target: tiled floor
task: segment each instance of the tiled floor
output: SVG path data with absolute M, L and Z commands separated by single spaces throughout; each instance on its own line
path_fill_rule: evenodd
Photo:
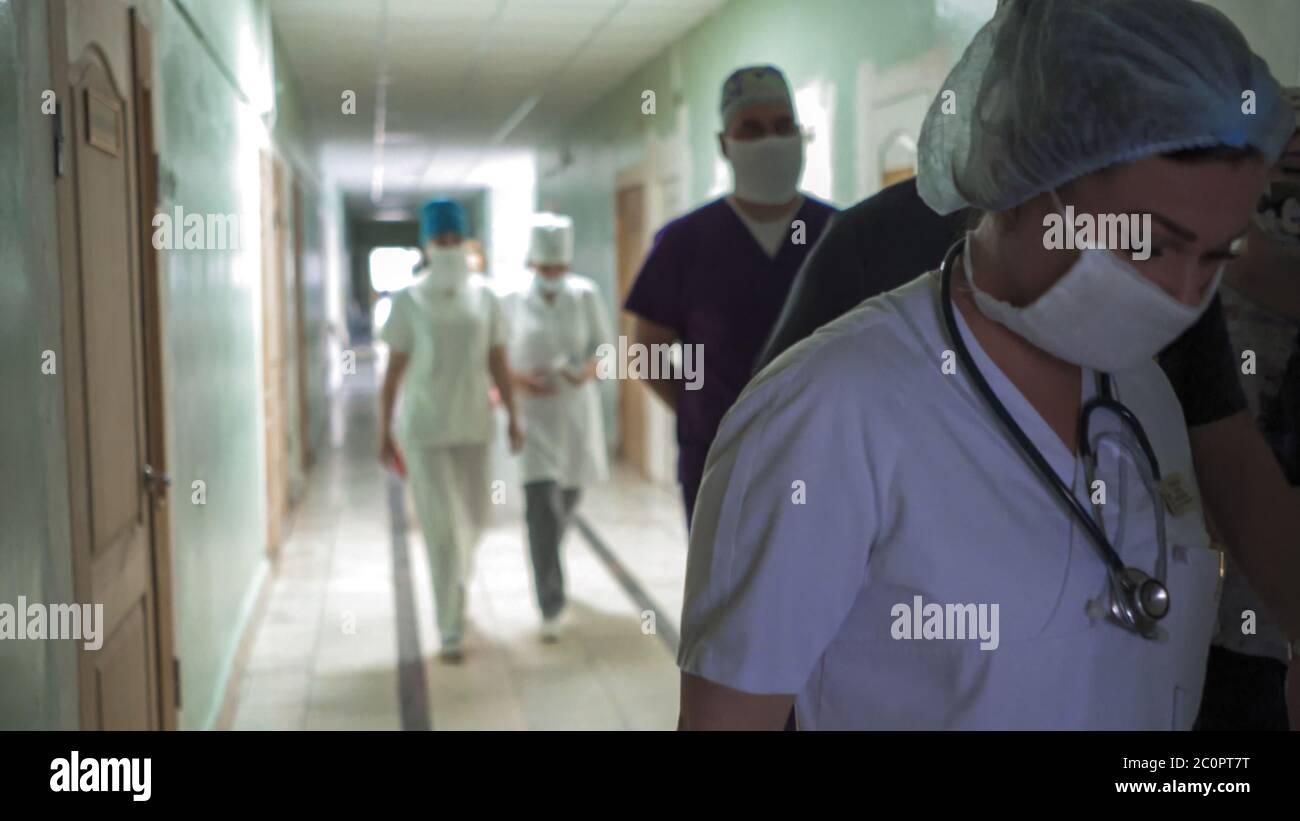
M 676 628 L 681 613 L 686 565 L 686 545 L 687 533 L 684 509 L 678 488 L 669 489 L 647 483 L 629 468 L 615 467 L 610 482 L 592 488 L 587 492 L 580 513 L 655 604 L 656 622 Z
M 397 621 L 394 592 L 391 525 L 385 475 L 377 463 L 375 377 L 364 360 L 336 400 L 333 445 L 319 457 L 281 553 L 268 604 L 240 687 L 234 722 L 235 729 L 400 729 Z M 570 602 L 567 631 L 557 645 L 540 642 L 520 508 L 514 503 L 502 507 L 479 549 L 469 599 L 465 663 L 453 667 L 437 661 L 429 564 L 408 500 L 407 548 L 432 729 L 669 729 L 676 723 L 678 675 L 663 635 L 646 633 L 647 618 L 576 530 L 570 532 L 565 545 Z M 672 492 L 648 485 L 622 470 L 608 484 L 589 490 L 580 510 L 654 606 L 654 623 L 676 626 L 685 562 L 685 531 L 679 500 Z M 507 460 L 498 453 L 494 469 L 509 471 Z

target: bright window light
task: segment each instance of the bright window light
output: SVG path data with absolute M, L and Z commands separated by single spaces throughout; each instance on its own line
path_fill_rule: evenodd
M 408 247 L 378 247 L 371 251 L 369 258 L 370 281 L 374 291 L 382 294 L 399 290 L 414 281 L 416 267 L 420 262 L 421 255 L 417 249 Z
M 831 141 L 833 113 L 834 85 L 827 81 L 814 81 L 796 91 L 796 107 L 801 125 L 811 131 L 812 139 L 805 145 L 805 162 L 800 189 L 828 202 L 833 202 L 832 147 Z
M 530 235 L 529 226 L 536 207 L 536 175 L 535 158 L 531 152 L 504 151 L 494 152 L 473 169 L 466 179 L 468 185 L 488 189 L 488 223 L 483 239 L 487 240 L 487 268 L 493 285 L 502 293 L 518 290 L 532 280 L 525 264 Z

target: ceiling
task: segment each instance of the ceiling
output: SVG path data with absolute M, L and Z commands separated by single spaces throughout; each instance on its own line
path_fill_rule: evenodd
M 721 6 L 727 0 L 269 0 L 278 41 L 301 92 L 307 128 L 353 211 L 403 209 L 430 191 L 448 192 L 471 186 L 473 173 L 488 158 L 535 145 Z M 356 114 L 342 113 L 342 94 L 350 89 L 356 96 Z

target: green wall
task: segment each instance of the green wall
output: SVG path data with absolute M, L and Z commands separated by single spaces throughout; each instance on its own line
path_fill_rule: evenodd
M 1273 74 L 1285 85 L 1300 85 L 1300 3 L 1295 0 L 1209 0 L 1208 4 L 1225 13 L 1242 31 L 1253 49 L 1268 63 Z
M 60 297 L 57 262 L 50 117 L 41 113 L 41 92 L 50 87 L 46 49 L 48 26 L 44 3 L 0 1 L 0 602 L 16 606 L 18 596 L 45 603 L 74 601 L 69 545 L 67 481 L 64 444 L 63 385 L 60 376 L 41 373 L 42 351 L 53 350 L 62 368 Z M 0 729 L 72 729 L 78 725 L 78 705 L 75 686 L 77 662 L 74 642 L 0 640 Z
M 294 263 L 291 249 L 284 258 L 286 309 L 288 466 L 293 489 L 302 488 L 301 449 L 322 443 L 328 420 L 329 343 L 326 310 L 330 260 L 341 248 L 328 246 L 330 220 L 342 231 L 339 195 L 323 179 L 300 112 L 298 86 L 283 60 L 266 51 L 274 42 L 263 0 L 167 0 L 161 3 L 155 46 L 161 90 L 157 113 L 164 176 L 171 182 L 162 207 L 212 213 L 239 213 L 242 245 L 238 251 L 164 251 L 163 269 L 170 454 L 177 489 L 172 515 L 177 647 L 182 659 L 183 727 L 208 728 L 218 716 L 234 657 L 268 564 L 266 557 L 265 462 L 262 396 L 260 154 L 271 139 L 301 187 L 306 345 L 300 350 L 295 334 Z M 312 417 L 302 431 L 297 408 L 297 358 L 307 360 Z M 195 480 L 206 482 L 206 505 L 190 504 L 190 488 Z M 290 226 L 296 222 L 287 178 L 282 193 Z M 258 110 L 274 100 L 274 116 Z
M 235 55 L 221 49 L 234 38 L 222 27 L 196 32 L 173 2 L 163 2 L 154 24 L 159 89 L 156 116 L 164 180 L 162 210 L 240 215 L 240 250 L 164 251 L 161 256 L 170 468 L 175 482 L 171 516 L 177 651 L 182 661 L 182 727 L 209 727 L 218 710 L 237 644 L 265 565 L 265 487 L 261 398 L 259 121 L 230 79 L 236 75 Z M 253 13 L 250 2 L 225 2 L 224 26 L 247 25 Z M 192 504 L 192 489 L 196 480 L 205 483 L 206 505 Z M 206 4 L 187 3 L 199 10 Z
M 182 659 L 183 728 L 211 728 L 220 708 L 236 651 L 267 570 L 261 354 L 260 150 L 274 142 L 302 187 L 306 344 L 300 348 L 291 333 L 289 354 L 308 362 L 311 415 L 305 432 L 291 404 L 289 437 L 295 485 L 303 482 L 296 455 L 309 444 L 324 441 L 331 362 L 330 305 L 342 303 L 328 292 L 346 268 L 341 261 L 346 239 L 339 194 L 321 173 L 299 108 L 297 84 L 272 53 L 264 0 L 139 0 L 136 5 L 153 31 L 157 83 L 155 121 L 161 164 L 161 208 L 240 216 L 240 247 L 230 250 L 164 251 L 160 254 L 167 412 L 166 435 L 174 484 L 171 511 L 176 648 Z M 48 22 L 45 2 L 0 0 L 0 392 L 0 602 L 15 603 L 19 595 L 46 602 L 72 601 L 61 381 L 40 373 L 41 350 L 59 348 L 61 317 L 49 119 L 39 113 L 41 91 L 48 87 Z M 78 721 L 75 649 L 70 642 L 0 642 L 0 728 L 76 728 Z M 206 483 L 206 505 L 192 504 L 193 481 Z M 292 294 L 293 268 L 286 267 L 287 293 Z M 274 99 L 276 116 L 263 111 Z
M 302 231 L 302 267 L 304 348 L 300 351 L 295 335 L 291 333 L 290 350 L 293 360 L 306 360 L 309 417 L 306 431 L 299 430 L 297 414 L 289 421 L 295 485 L 305 481 L 298 456 L 304 447 L 316 454 L 325 443 L 329 417 L 328 392 L 343 340 L 343 310 L 349 291 L 346 254 L 349 233 L 341 195 L 323 170 L 303 112 L 303 95 L 298 78 L 293 74 L 278 35 L 273 35 L 276 106 L 272 137 L 300 189 L 302 214 L 293 218 Z M 294 261 L 285 263 L 285 294 L 294 294 Z M 296 306 L 291 300 L 287 317 L 291 331 L 296 317 Z M 292 210 L 290 191 L 285 191 L 286 203 Z M 337 310 L 339 315 L 332 317 L 331 310 Z
M 295 353 L 306 360 L 308 416 L 307 431 L 297 431 L 297 416 L 291 422 L 300 447 L 309 447 L 315 459 L 328 444 L 329 400 L 332 375 L 341 361 L 340 354 L 344 331 L 342 314 L 332 321 L 329 314 L 331 289 L 337 291 L 334 302 L 341 312 L 347 294 L 346 228 L 341 199 L 329 188 L 314 182 L 303 188 L 303 294 L 305 349 Z

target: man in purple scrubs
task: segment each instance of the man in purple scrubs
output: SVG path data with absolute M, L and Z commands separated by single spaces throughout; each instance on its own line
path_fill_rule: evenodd
M 720 110 L 723 128 L 718 142 L 733 171 L 733 192 L 668 223 L 659 231 L 624 305 L 637 319 L 634 340 L 653 352 L 673 342 L 694 346 L 702 371 L 691 385 L 670 376 L 645 380 L 677 415 L 678 469 L 689 524 L 709 447 L 722 418 L 750 379 L 755 359 L 778 317 L 795 275 L 836 209 L 797 191 L 803 164 L 804 134 L 799 127 L 788 83 L 780 70 L 771 66 L 752 66 L 737 70 L 724 82 Z

